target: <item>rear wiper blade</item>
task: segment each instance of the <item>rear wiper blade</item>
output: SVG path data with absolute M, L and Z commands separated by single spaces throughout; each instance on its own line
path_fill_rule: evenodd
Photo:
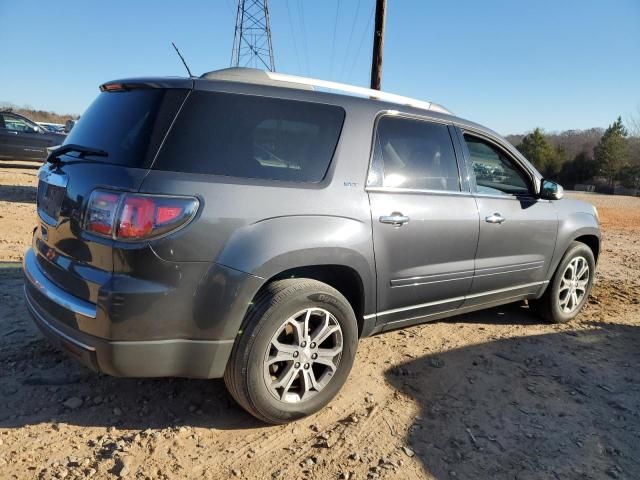
M 76 152 L 80 153 L 80 157 L 84 157 L 86 155 L 99 156 L 104 157 L 108 156 L 108 152 L 102 150 L 76 144 L 66 144 L 59 147 L 52 151 L 47 158 L 47 162 L 54 163 L 60 163 L 60 156 L 70 152 Z

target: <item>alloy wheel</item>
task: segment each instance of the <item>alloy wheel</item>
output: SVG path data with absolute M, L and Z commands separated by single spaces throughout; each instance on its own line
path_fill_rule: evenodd
M 343 345 L 342 329 L 336 317 L 325 309 L 313 307 L 301 311 L 286 319 L 271 338 L 264 359 L 264 380 L 269 391 L 276 399 L 288 403 L 295 403 L 308 400 L 324 389 L 336 372 L 342 355 Z
M 563 273 L 558 293 L 558 302 L 560 309 L 563 313 L 572 313 L 580 306 L 585 296 L 589 282 L 590 276 L 589 264 L 585 258 L 581 256 L 577 256 L 570 261 Z

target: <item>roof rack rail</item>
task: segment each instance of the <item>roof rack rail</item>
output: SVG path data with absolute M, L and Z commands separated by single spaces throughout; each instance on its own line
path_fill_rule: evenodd
M 376 99 L 383 101 L 405 105 L 417 108 L 441 112 L 442 113 L 451 114 L 451 112 L 444 107 L 436 103 L 423 101 L 395 94 L 367 88 L 336 82 L 311 78 L 297 76 L 272 72 L 265 72 L 270 79 L 283 82 L 306 85 L 358 95 Z
M 436 103 L 423 101 L 399 95 L 337 82 L 265 71 L 251 68 L 237 67 L 232 67 L 203 74 L 200 78 L 206 79 L 235 81 L 260 84 L 278 85 L 284 83 L 292 88 L 307 89 L 313 90 L 318 89 L 323 89 L 370 98 L 406 106 L 448 114 L 453 114 L 448 109 Z

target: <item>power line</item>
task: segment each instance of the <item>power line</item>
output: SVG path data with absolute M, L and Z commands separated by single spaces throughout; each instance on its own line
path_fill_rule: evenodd
M 359 55 L 373 19 L 375 11 L 375 7 L 376 6 L 372 7 L 368 22 L 363 31 L 354 60 L 351 64 L 347 80 L 351 78 L 353 71 L 358 59 Z
M 304 54 L 305 64 L 306 68 L 307 76 L 310 76 L 308 50 L 307 46 L 306 29 L 304 19 L 304 15 L 303 4 L 302 0 L 298 0 L 298 16 L 299 16 L 302 33 L 302 39 L 303 39 L 302 43 Z
M 237 12 L 234 12 L 234 8 L 231 0 L 226 0 L 226 2 L 225 4 L 230 13 L 233 14 Z
M 335 49 L 336 35 L 338 19 L 340 6 L 340 0 L 338 0 L 337 5 L 334 24 L 332 44 L 331 52 L 330 65 L 330 78 L 333 78 L 333 73 L 334 57 Z
M 289 23 L 290 30 L 296 58 L 296 62 L 298 67 L 298 72 L 302 75 L 302 70 L 298 51 L 297 44 L 292 18 L 289 4 L 289 0 L 286 0 L 286 4 L 287 12 Z
M 344 59 L 340 73 L 340 79 L 343 79 L 344 71 L 346 67 L 347 61 L 349 55 L 349 51 L 352 40 L 353 35 L 359 12 L 361 4 L 361 0 L 358 0 L 353 22 L 351 26 L 351 30 L 349 36 L 346 49 L 345 50 L 345 55 Z

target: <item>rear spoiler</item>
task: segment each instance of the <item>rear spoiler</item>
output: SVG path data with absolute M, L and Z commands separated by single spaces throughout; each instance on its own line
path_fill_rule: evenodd
M 149 78 L 141 78 L 123 79 L 106 82 L 100 85 L 99 88 L 101 92 L 122 91 L 129 91 L 134 89 L 149 88 L 165 88 L 188 89 L 194 89 L 194 83 L 193 79 L 181 77 L 151 77 Z

